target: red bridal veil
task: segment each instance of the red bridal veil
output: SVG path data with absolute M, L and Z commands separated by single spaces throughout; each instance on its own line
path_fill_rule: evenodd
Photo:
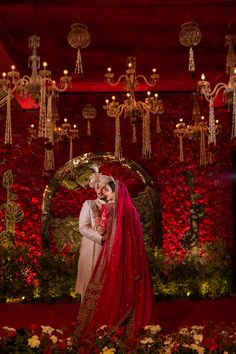
M 143 236 L 138 213 L 132 201 L 126 188 L 122 182 L 116 182 L 116 205 L 113 209 L 112 227 L 108 227 L 108 238 L 104 245 L 97 262 L 78 315 L 78 328 L 80 336 L 85 337 L 92 335 L 94 331 L 103 325 L 107 325 L 110 329 L 115 329 L 125 324 L 127 336 L 131 336 L 136 335 L 145 325 L 158 323 L 156 304 L 148 265 Z M 108 212 L 108 219 L 111 212 L 110 209 Z

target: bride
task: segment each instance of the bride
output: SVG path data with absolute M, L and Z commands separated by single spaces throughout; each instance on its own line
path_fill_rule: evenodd
M 94 334 L 99 327 L 106 325 L 113 331 L 121 326 L 125 326 L 125 331 L 128 337 L 137 335 L 145 325 L 158 323 L 157 310 L 148 264 L 143 235 L 138 213 L 130 197 L 127 189 L 123 183 L 118 181 L 110 181 L 106 187 L 106 195 L 107 203 L 103 205 L 102 210 L 94 210 L 96 221 L 96 227 L 98 231 L 104 238 L 104 243 L 88 285 L 83 302 L 82 301 L 77 318 L 78 322 L 78 334 L 82 337 L 88 337 Z

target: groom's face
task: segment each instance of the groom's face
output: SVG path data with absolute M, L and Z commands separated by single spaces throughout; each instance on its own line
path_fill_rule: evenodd
M 104 200 L 106 197 L 105 193 L 106 191 L 106 185 L 104 184 L 98 183 L 95 188 L 96 193 L 98 198 Z

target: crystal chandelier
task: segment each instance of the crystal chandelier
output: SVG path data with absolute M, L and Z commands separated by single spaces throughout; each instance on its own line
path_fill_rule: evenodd
M 186 22 L 181 25 L 181 30 L 179 36 L 179 40 L 182 45 L 188 47 L 189 49 L 189 60 L 188 71 L 192 74 L 196 73 L 195 72 L 195 67 L 194 56 L 193 47 L 199 44 L 201 40 L 202 36 L 200 29 L 198 28 L 198 24 L 195 22 Z
M 180 150 L 179 158 L 180 162 L 184 162 L 184 158 L 183 139 L 185 138 L 199 142 L 200 154 L 200 162 L 199 160 L 201 166 L 205 166 L 208 164 L 213 162 L 213 158 L 212 153 L 207 148 L 206 141 L 208 137 L 208 144 L 211 142 L 210 129 L 207 124 L 206 120 L 204 118 L 200 113 L 200 108 L 198 103 L 197 94 L 193 92 L 192 98 L 193 96 L 193 108 L 192 115 L 193 125 L 186 125 L 183 120 L 183 118 L 180 118 L 179 122 L 176 126 L 176 129 L 174 131 L 176 137 L 179 138 L 179 152 Z M 218 119 L 215 123 L 215 132 L 217 135 L 220 131 L 220 127 Z
M 2 74 L 2 79 L 0 79 L 0 91 L 7 94 L 7 110 L 5 136 L 5 144 L 12 144 L 11 117 L 11 99 L 13 94 L 24 99 L 28 97 L 34 100 L 39 106 L 39 115 L 38 132 L 33 134 L 32 138 L 38 137 L 43 139 L 47 144 L 53 145 L 53 126 L 52 107 L 55 96 L 60 92 L 66 91 L 71 83 L 71 78 L 68 74 L 68 70 L 64 70 L 63 75 L 60 79 L 59 86 L 51 77 L 51 71 L 47 69 L 47 63 L 43 62 L 43 69 L 40 70 L 40 58 L 38 55 L 37 51 L 40 45 L 40 37 L 36 35 L 29 36 L 29 47 L 32 51 L 32 55 L 28 58 L 28 65 L 31 69 L 31 75 L 25 75 L 21 77 L 15 66 L 12 64 L 11 71 Z M 54 163 L 53 150 L 45 149 L 45 158 L 44 169 L 45 171 L 53 169 Z M 31 126 L 31 130 L 35 131 Z
M 75 68 L 75 73 L 81 74 L 83 73 L 82 60 L 81 53 L 81 49 L 86 48 L 90 43 L 90 35 L 87 29 L 88 29 L 87 25 L 80 23 L 76 23 L 71 25 L 71 30 L 68 34 L 67 39 L 68 42 L 71 47 L 77 49 L 77 56 Z
M 157 117 L 157 131 L 159 131 L 159 115 L 164 113 L 164 106 L 162 100 L 158 100 L 158 95 L 156 92 L 153 96 L 150 91 L 147 92 L 147 96 L 144 101 L 139 100 L 137 101 L 135 97 L 135 90 L 141 79 L 149 86 L 156 86 L 159 76 L 156 72 L 155 68 L 152 69 L 152 73 L 149 80 L 143 75 L 136 75 L 136 58 L 132 56 L 127 58 L 127 66 L 125 74 L 122 75 L 114 82 L 114 74 L 109 66 L 105 75 L 105 81 L 112 86 L 115 86 L 122 82 L 124 83 L 124 87 L 127 92 L 126 96 L 127 96 L 123 103 L 117 102 L 115 96 L 112 96 L 112 100 L 110 101 L 106 99 L 104 108 L 106 111 L 108 116 L 115 118 L 115 157 L 120 160 L 122 156 L 121 137 L 120 118 L 123 114 L 125 118 L 129 117 L 131 125 L 133 126 L 133 135 L 132 142 L 137 142 L 136 133 L 136 125 L 138 118 L 142 118 L 143 132 L 143 136 L 142 157 L 146 158 L 150 158 L 151 154 L 151 134 L 150 130 L 151 118 L 151 114 L 156 115 Z
M 236 36 L 228 33 L 225 37 L 225 42 L 228 47 L 228 52 L 226 58 L 226 72 L 229 76 L 229 81 L 226 83 L 221 82 L 216 85 L 212 91 L 209 82 L 205 78 L 204 74 L 201 75 L 201 79 L 198 83 L 198 89 L 201 95 L 203 95 L 209 104 L 209 118 L 210 140 L 211 143 L 216 144 L 216 132 L 214 110 L 214 102 L 221 90 L 223 93 L 223 103 L 227 104 L 229 108 L 232 113 L 232 126 L 231 139 L 236 138 L 236 56 L 234 52 L 234 46 L 236 43 Z

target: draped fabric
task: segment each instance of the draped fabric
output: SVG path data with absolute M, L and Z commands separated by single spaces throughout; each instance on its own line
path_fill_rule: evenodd
M 78 327 L 79 335 L 83 337 L 88 337 L 102 325 L 106 325 L 110 328 L 115 329 L 124 325 L 128 336 L 136 335 L 142 327 L 148 324 L 157 324 L 158 320 L 156 305 L 151 280 L 139 216 L 134 206 L 127 190 L 123 183 L 117 181 L 116 190 L 116 203 L 114 207 L 109 206 L 107 214 L 107 239 L 102 249 L 86 292 L 85 297 L 78 314 Z

